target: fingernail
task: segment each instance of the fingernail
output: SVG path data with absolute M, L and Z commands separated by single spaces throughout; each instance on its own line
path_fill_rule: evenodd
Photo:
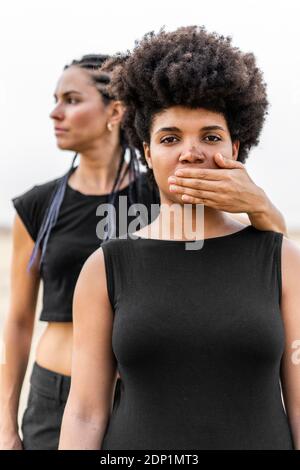
M 174 183 L 176 183 L 176 178 L 174 176 L 170 176 L 172 177 L 169 177 L 169 182 Z
M 183 176 L 183 172 L 180 170 L 176 170 L 175 173 L 176 176 Z
M 170 185 L 170 190 L 173 191 L 171 190 L 176 190 L 176 185 Z

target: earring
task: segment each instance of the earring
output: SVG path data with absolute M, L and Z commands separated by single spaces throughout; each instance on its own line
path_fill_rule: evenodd
M 107 122 L 107 127 L 109 131 L 112 131 L 113 127 L 110 121 L 108 124 Z

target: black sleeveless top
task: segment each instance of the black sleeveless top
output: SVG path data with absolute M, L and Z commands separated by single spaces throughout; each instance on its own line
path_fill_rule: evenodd
M 112 345 L 121 379 L 119 396 L 114 404 L 101 449 L 158 450 L 191 449 L 197 450 L 237 449 L 293 449 L 292 435 L 281 397 L 280 366 L 285 342 L 284 327 L 281 315 L 281 256 L 282 234 L 271 231 L 259 231 L 250 225 L 235 233 L 205 240 L 201 250 L 185 250 L 185 241 L 140 238 L 136 239 L 113 239 L 103 243 L 108 292 L 114 313 Z
M 100 216 L 96 214 L 97 209 L 100 204 L 108 202 L 108 195 L 85 195 L 67 185 L 66 190 L 56 225 L 52 230 L 47 245 L 45 256 L 45 261 L 42 265 L 41 276 L 43 283 L 43 299 L 40 320 L 56 322 L 72 322 L 72 303 L 75 286 L 82 267 L 87 258 L 101 245 L 102 241 L 98 236 L 96 230 L 97 225 L 106 215 Z M 13 204 L 31 237 L 35 241 L 54 188 L 61 178 L 57 178 L 46 183 L 34 186 L 22 194 L 12 199 Z M 151 204 L 159 204 L 159 193 L 155 191 L 151 192 L 147 182 L 147 178 L 143 172 L 139 180 L 141 189 L 139 202 L 147 207 L 149 217 L 146 224 L 151 222 Z M 127 209 L 129 205 L 129 186 L 136 184 L 133 182 L 118 193 L 115 203 L 116 213 L 116 231 L 118 235 L 127 232 L 128 227 L 119 228 L 119 212 L 118 197 L 127 195 Z M 135 216 L 128 216 L 128 225 L 134 220 Z

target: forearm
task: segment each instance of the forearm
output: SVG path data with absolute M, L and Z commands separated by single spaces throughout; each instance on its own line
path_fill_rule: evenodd
M 100 450 L 101 448 L 103 438 L 107 427 L 108 417 L 104 418 L 93 416 L 88 417 L 78 413 L 74 406 L 70 404 L 68 399 L 64 412 L 59 443 L 59 450 Z
M 20 394 L 27 367 L 31 344 L 32 334 L 33 329 L 32 325 L 26 324 L 22 324 L 10 319 L 6 322 L 3 339 L 4 345 L 4 362 L 1 366 L 0 389 L 0 412 L 1 432 L 6 434 L 18 432 L 18 411 Z
M 269 199 L 266 194 L 262 189 L 260 201 L 255 209 L 249 211 L 247 214 L 252 225 L 260 230 L 265 230 L 274 231 L 282 233 L 287 237 L 287 229 L 286 225 L 285 220 L 282 214 L 274 205 Z
M 300 450 L 300 415 L 297 415 L 299 416 L 289 417 L 289 419 L 290 425 L 294 443 L 295 449 L 296 450 Z

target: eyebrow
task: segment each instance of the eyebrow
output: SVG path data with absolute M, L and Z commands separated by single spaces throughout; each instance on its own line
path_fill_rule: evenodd
M 157 134 L 161 132 L 182 132 L 179 128 L 175 127 L 162 127 L 164 128 L 160 128 L 156 133 Z M 221 130 L 225 132 L 225 129 L 222 127 L 218 125 L 212 125 L 210 126 L 205 126 L 200 129 L 201 130 L 207 131 L 216 130 Z
M 73 93 L 81 95 L 83 94 L 75 90 L 70 90 L 65 92 L 61 95 L 65 97 L 66 96 Z M 54 98 L 58 98 L 57 97 L 56 93 L 53 94 Z

